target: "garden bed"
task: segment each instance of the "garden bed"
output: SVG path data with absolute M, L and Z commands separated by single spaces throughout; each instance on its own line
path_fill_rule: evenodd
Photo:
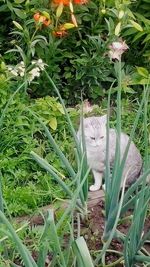
M 105 224 L 104 217 L 104 194 L 102 190 L 94 192 L 89 192 L 88 209 L 88 215 L 86 220 L 81 220 L 81 224 L 80 235 L 84 237 L 86 241 L 91 254 L 94 260 L 97 252 L 101 250 L 103 246 L 102 240 L 101 240 L 104 230 L 104 222 Z M 124 266 L 123 261 L 120 261 L 121 259 L 123 248 L 123 243 L 118 239 L 113 239 L 106 255 L 106 266 L 116 266 L 120 267 Z M 31 228 L 34 227 L 38 227 L 44 225 L 44 220 L 40 213 L 35 215 L 19 217 L 17 218 L 17 222 L 28 221 Z M 123 234 L 127 234 L 130 224 L 130 215 L 132 215 L 132 209 L 126 215 L 127 220 L 123 218 L 118 225 L 117 229 Z M 150 228 L 150 216 L 148 216 L 145 222 L 144 229 L 145 234 Z M 49 209 L 55 209 L 53 205 L 48 205 L 41 208 L 39 212 L 45 213 Z M 48 254 L 45 265 L 45 267 L 49 264 L 52 258 L 52 254 Z M 65 209 L 68 205 L 68 200 L 62 204 L 58 209 Z M 147 252 L 150 253 L 150 243 L 145 243 L 144 248 L 146 248 Z M 37 260 L 38 253 L 33 250 L 32 255 L 35 260 Z M 68 237 L 69 236 L 65 235 L 64 240 L 64 247 L 68 242 Z M 75 221 L 75 231 L 74 236 L 76 236 L 76 231 L 77 225 Z M 143 266 L 140 262 L 138 266 Z M 32 243 L 32 239 L 28 241 Z M 15 262 L 18 263 L 20 262 Z M 19 265 L 22 266 L 24 265 Z

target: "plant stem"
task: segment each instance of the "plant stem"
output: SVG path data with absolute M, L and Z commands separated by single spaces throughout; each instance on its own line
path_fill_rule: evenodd
M 111 267 L 116 265 L 122 261 L 123 261 L 124 257 L 123 256 L 119 258 L 119 259 L 112 263 L 107 265 L 102 266 L 104 267 Z
M 135 255 L 135 260 L 138 262 L 150 262 L 150 256 L 141 256 L 137 255 L 136 257 Z

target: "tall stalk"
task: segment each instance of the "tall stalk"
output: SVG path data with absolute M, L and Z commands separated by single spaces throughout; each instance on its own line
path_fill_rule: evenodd
M 110 176 L 109 155 L 109 145 L 107 143 L 106 154 L 106 174 L 109 176 L 105 176 L 106 184 L 109 185 L 110 186 L 106 186 L 105 199 L 105 206 L 106 212 L 105 227 L 103 236 L 103 240 L 106 241 L 109 237 L 114 220 L 115 221 L 119 206 L 119 196 L 122 177 L 122 173 L 118 171 L 118 166 L 120 166 L 120 146 L 121 126 L 121 79 L 121 60 L 118 62 L 116 62 L 117 66 L 117 78 L 118 82 L 117 103 L 117 115 L 116 136 L 116 143 L 115 158 L 113 170 L 112 174 L 112 178 L 110 180 Z M 109 127 L 107 127 L 107 142 L 109 142 Z M 108 100 L 108 105 L 109 105 L 108 109 L 109 111 L 110 103 L 110 94 Z M 109 124 L 109 121 L 107 121 L 107 124 Z
M 147 231 L 147 233 L 144 233 L 144 226 L 147 214 L 148 208 L 149 210 L 150 192 L 150 186 L 146 184 L 146 179 L 147 181 L 148 174 L 150 174 L 150 170 L 148 154 L 148 131 L 147 127 L 148 123 L 148 109 L 149 97 L 150 93 L 149 91 L 149 87 L 145 88 L 144 89 L 144 93 L 146 96 L 144 108 L 144 118 L 143 122 L 144 128 L 144 139 L 145 149 L 144 166 L 143 171 L 144 173 L 141 188 L 141 190 L 136 194 L 135 199 L 135 203 L 132 221 L 127 235 L 125 239 L 124 250 L 125 266 L 128 267 L 136 266 L 134 265 L 137 264 L 142 261 L 144 263 L 149 264 L 150 260 L 150 255 L 145 257 L 145 255 L 140 251 L 142 248 L 145 242 L 150 236 L 150 230 Z

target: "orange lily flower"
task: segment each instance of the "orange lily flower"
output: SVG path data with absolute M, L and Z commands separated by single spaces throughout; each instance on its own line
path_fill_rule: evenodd
M 35 13 L 33 17 L 36 22 L 41 23 L 45 26 L 47 27 L 47 25 L 48 27 L 51 22 L 51 20 L 47 18 L 47 17 L 43 15 L 38 12 L 36 14 Z
M 61 26 L 59 26 L 58 30 L 54 31 L 53 30 L 53 35 L 56 37 L 61 37 L 59 38 L 66 36 L 68 33 L 62 24 Z
M 39 21 L 40 15 L 40 13 L 38 12 L 36 13 L 35 13 L 33 17 L 35 21 Z
M 77 4 L 82 5 L 87 3 L 89 1 L 87 0 L 73 0 L 74 4 Z
M 65 6 L 69 6 L 70 0 L 53 0 L 53 3 L 57 5 L 61 4 L 61 3 Z

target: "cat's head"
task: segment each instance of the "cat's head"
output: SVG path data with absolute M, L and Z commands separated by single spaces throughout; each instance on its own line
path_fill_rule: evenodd
M 103 143 L 105 138 L 106 138 L 106 131 L 107 115 L 103 115 L 105 116 L 97 117 L 92 117 L 84 118 L 83 122 L 84 128 L 84 133 L 86 145 L 87 147 L 90 146 L 94 147 L 99 146 Z M 79 141 L 81 137 L 81 126 L 79 128 L 78 135 Z

